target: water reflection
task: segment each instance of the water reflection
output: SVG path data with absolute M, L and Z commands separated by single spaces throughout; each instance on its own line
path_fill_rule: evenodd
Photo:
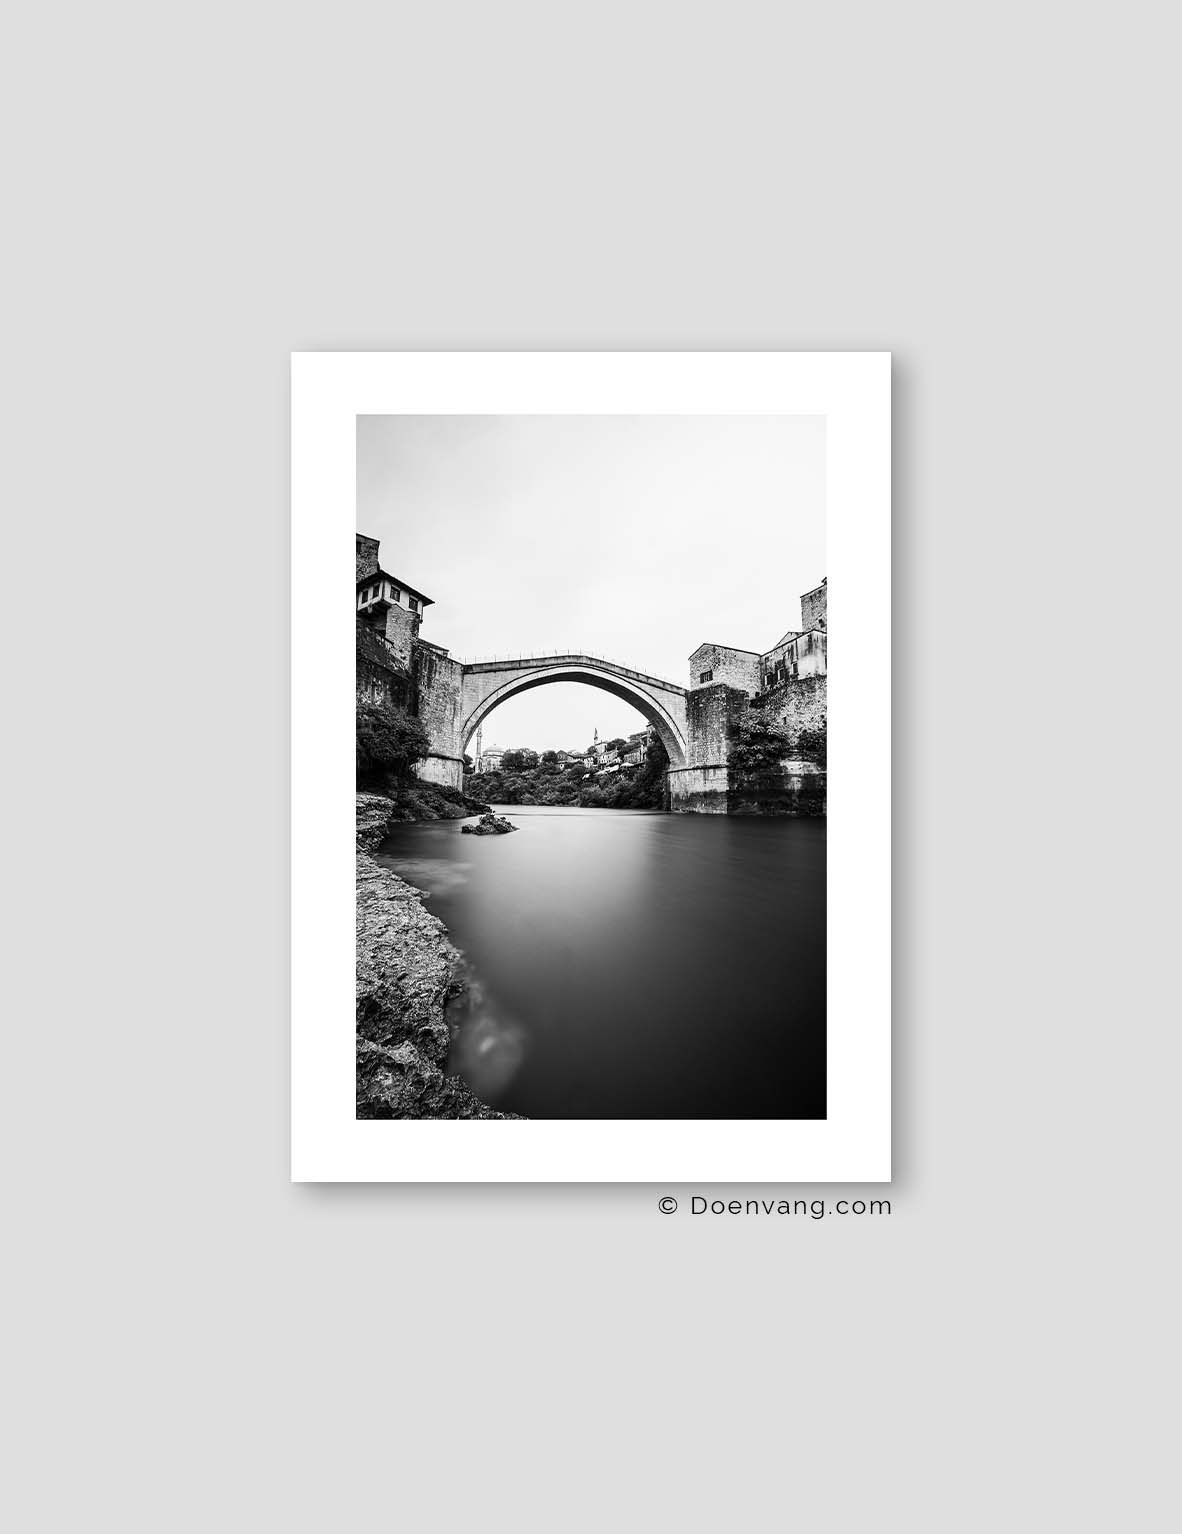
M 511 837 L 462 838 L 457 821 L 398 826 L 378 855 L 432 896 L 430 903 L 468 959 L 470 987 L 452 1007 L 453 1040 L 450 1064 L 490 1103 L 535 1117 L 823 1117 L 825 1109 L 825 822 L 670 816 L 644 812 L 502 807 L 521 828 Z
M 460 978 L 464 989 L 448 1003 L 447 1013 L 451 1042 L 448 1071 L 461 1075 L 479 1096 L 490 1102 L 500 1099 L 520 1066 L 525 1054 L 526 1030 L 523 1024 L 509 1017 L 490 995 L 487 988 L 475 974 L 470 963 L 464 962 Z
M 419 857 L 399 858 L 397 865 L 399 874 L 417 888 L 436 894 L 449 891 L 468 881 L 468 863 L 455 862 L 443 857 Z

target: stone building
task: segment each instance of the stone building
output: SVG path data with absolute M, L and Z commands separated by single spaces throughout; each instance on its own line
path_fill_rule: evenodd
M 827 626 L 827 576 L 819 586 L 801 596 L 802 626 L 805 631 L 817 629 L 825 630 Z
M 357 533 L 356 607 L 358 631 L 358 690 L 375 685 L 368 660 L 364 666 L 360 655 L 367 642 L 360 631 L 368 628 L 372 644 L 367 645 L 374 657 L 383 654 L 405 681 L 398 701 L 420 719 L 430 740 L 449 742 L 456 738 L 463 667 L 443 648 L 419 636 L 425 610 L 434 601 L 380 565 L 378 540 Z M 463 766 L 461 754 L 432 750 L 415 772 L 427 781 L 458 787 L 462 780 Z
M 708 643 L 698 647 L 689 658 L 690 689 L 722 683 L 739 689 L 753 696 L 786 681 L 827 674 L 827 577 L 818 588 L 801 596 L 802 630 L 789 630 L 768 652 L 755 652 Z
M 804 632 L 789 631 L 770 651 L 760 657 L 760 691 L 783 682 L 809 676 L 825 675 L 827 671 L 827 633 L 823 628 Z
M 403 664 L 410 666 L 413 646 L 417 639 L 426 607 L 433 604 L 432 600 L 376 565 L 357 579 L 357 616 L 384 638 Z
M 759 653 L 704 642 L 690 657 L 690 688 L 722 683 L 749 692 L 758 691 L 761 679 Z
M 648 748 L 656 734 L 652 725 L 648 725 L 641 730 L 632 733 L 626 740 L 624 749 L 620 754 L 620 762 L 625 765 L 641 765 L 646 759 Z
M 686 767 L 669 771 L 672 807 L 707 813 L 818 814 L 825 813 L 825 739 L 827 727 L 827 579 L 801 597 L 801 630 L 790 630 L 765 653 L 710 643 L 701 644 L 689 658 Z M 789 755 L 777 764 L 759 771 L 738 769 L 731 757 L 747 726 L 758 719 L 788 738 Z

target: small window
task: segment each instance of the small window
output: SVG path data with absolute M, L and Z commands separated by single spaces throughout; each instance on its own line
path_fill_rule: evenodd
M 712 681 L 713 677 L 713 669 L 700 673 L 699 683 L 702 684 Z
M 393 602 L 397 603 L 401 603 L 401 589 L 395 586 L 391 586 L 390 591 Z
M 408 597 L 408 603 L 409 607 L 412 612 L 419 612 L 419 601 L 413 597 Z

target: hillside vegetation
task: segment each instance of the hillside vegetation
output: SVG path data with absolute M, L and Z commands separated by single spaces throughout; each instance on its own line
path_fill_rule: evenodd
M 581 807 L 662 809 L 664 805 L 664 775 L 669 758 L 658 739 L 649 744 L 644 761 L 636 766 L 622 766 L 617 770 L 588 775 L 588 770 L 581 765 L 565 769 L 554 760 L 554 752 L 546 752 L 535 766 L 523 766 L 518 753 L 507 753 L 500 771 L 472 774 L 465 778 L 465 793 L 493 803 L 528 805 L 568 805 Z

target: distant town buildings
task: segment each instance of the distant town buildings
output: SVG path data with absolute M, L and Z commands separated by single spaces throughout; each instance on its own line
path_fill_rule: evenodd
M 615 772 L 622 766 L 642 765 L 655 732 L 650 724 L 627 738 L 622 749 L 596 738 L 591 746 L 584 751 L 555 750 L 553 754 L 553 764 L 560 772 L 591 769 L 597 772 Z M 511 752 L 520 757 L 527 770 L 537 767 L 549 753 L 540 753 L 529 747 L 482 747 L 481 740 L 482 731 L 478 733 L 472 754 L 473 770 L 478 773 L 491 773 L 503 770 L 504 757 Z

